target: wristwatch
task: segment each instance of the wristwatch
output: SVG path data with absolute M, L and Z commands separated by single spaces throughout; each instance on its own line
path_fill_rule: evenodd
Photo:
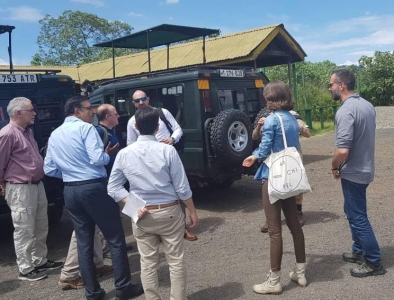
M 331 170 L 334 171 L 334 170 L 339 171 L 339 169 L 340 168 L 336 167 L 337 168 L 331 167 Z

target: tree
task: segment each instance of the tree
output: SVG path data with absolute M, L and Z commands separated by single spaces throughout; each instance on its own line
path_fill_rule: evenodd
M 376 51 L 373 57 L 363 56 L 360 58 L 359 63 L 362 69 L 360 82 L 360 95 L 370 101 L 375 106 L 383 106 L 394 105 L 394 51 L 380 52 Z
M 300 62 L 296 64 L 296 75 L 297 97 L 295 100 L 297 103 L 297 109 L 304 109 L 316 106 L 322 106 L 333 105 L 332 98 L 328 91 L 327 84 L 329 81 L 332 71 L 338 68 L 336 64 L 326 60 L 326 61 L 314 63 L 310 62 Z M 288 72 L 288 65 L 283 65 L 266 68 L 265 73 L 270 80 L 281 80 L 288 84 L 289 83 Z
M 83 63 L 87 63 L 112 57 L 112 48 L 105 48 L 93 47 L 94 44 L 120 37 L 131 33 L 133 28 L 128 24 L 117 21 L 110 22 L 93 14 L 77 11 L 66 10 L 57 18 L 47 15 L 38 22 L 42 25 L 37 41 L 40 50 L 32 57 L 31 65 L 78 65 Z M 138 51 L 131 49 L 116 49 L 116 56 L 130 54 Z

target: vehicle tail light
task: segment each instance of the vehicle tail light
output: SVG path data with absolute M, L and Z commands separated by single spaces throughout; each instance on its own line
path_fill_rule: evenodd
M 258 88 L 262 88 L 264 87 L 264 83 L 262 79 L 255 79 L 255 87 Z
M 204 107 L 205 112 L 211 112 L 212 110 L 212 106 L 210 94 L 209 90 L 206 90 L 201 92 L 202 96 L 202 99 Z
M 205 79 L 199 79 L 198 82 L 198 89 L 203 90 L 209 90 L 210 86 L 209 88 L 209 80 Z

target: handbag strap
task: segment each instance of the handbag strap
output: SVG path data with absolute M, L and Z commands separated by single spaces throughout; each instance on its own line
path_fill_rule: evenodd
M 287 148 L 286 134 L 285 133 L 283 121 L 280 115 L 276 113 L 273 114 L 276 115 L 279 119 L 281 125 L 282 135 L 283 137 L 284 147 Z

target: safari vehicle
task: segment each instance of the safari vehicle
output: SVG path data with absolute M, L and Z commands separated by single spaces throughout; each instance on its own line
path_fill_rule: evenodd
M 241 163 L 253 150 L 253 143 L 251 135 L 256 117 L 265 104 L 263 96 L 263 86 L 268 80 L 263 74 L 254 70 L 203 66 L 195 68 L 161 73 L 153 73 L 147 78 L 136 77 L 114 80 L 102 84 L 90 94 L 89 99 L 93 105 L 108 103 L 115 106 L 120 116 L 117 128 L 122 147 L 126 145 L 126 139 L 127 123 L 136 111 L 131 99 L 134 92 L 138 89 L 144 90 L 150 98 L 150 105 L 154 107 L 163 107 L 170 111 L 182 128 L 185 136 L 185 149 L 180 155 L 190 182 L 194 185 L 230 186 L 235 179 L 240 179 L 244 171 Z
M 64 122 L 64 104 L 67 99 L 77 94 L 74 81 L 69 76 L 61 75 L 57 75 L 58 71 L 42 70 L 43 74 L 18 74 L 18 72 L 27 72 L 27 70 L 12 70 L 12 74 L 0 74 L 0 129 L 9 123 L 9 117 L 6 109 L 10 100 L 16 97 L 22 96 L 31 100 L 37 114 L 36 116 L 35 123 L 32 127 L 39 149 L 43 149 L 52 131 Z M 45 176 L 44 183 L 48 200 L 48 213 L 50 222 L 56 222 L 61 219 L 63 208 L 63 188 L 61 180 Z M 8 217 L 10 212 L 4 198 L 0 196 L 0 218 Z
M 64 75 L 58 75 L 59 70 L 35 70 L 33 75 L 30 70 L 14 69 L 12 65 L 12 60 L 10 54 L 10 69 L 0 69 L 0 129 L 9 123 L 9 117 L 7 113 L 7 106 L 10 100 L 16 97 L 22 96 L 31 100 L 37 114 L 36 116 L 35 123 L 32 127 L 34 134 L 40 150 L 45 146 L 52 131 L 64 122 L 64 104 L 67 99 L 77 94 L 78 89 L 71 77 Z M 57 222 L 61 218 L 63 210 L 63 185 L 61 180 L 45 177 L 44 184 L 48 200 L 48 216 L 51 223 Z M 10 210 L 4 198 L 0 196 L 0 219 L 10 219 Z M 0 33 L 9 32 L 15 28 L 12 26 L 0 26 Z
M 185 148 L 180 153 L 188 178 L 192 186 L 202 186 L 206 185 L 228 187 L 246 171 L 242 166 L 242 161 L 253 151 L 253 143 L 251 136 L 253 128 L 252 124 L 260 111 L 265 105 L 263 94 L 263 88 L 268 79 L 261 73 L 249 67 L 219 67 L 207 65 L 205 61 L 205 36 L 219 35 L 219 30 L 213 29 L 163 24 L 130 35 L 95 45 L 101 47 L 123 48 L 146 49 L 148 54 L 148 72 L 137 75 L 115 79 L 96 85 L 88 97 L 93 105 L 108 103 L 116 107 L 120 116 L 117 128 L 121 146 L 126 146 L 127 124 L 136 111 L 131 101 L 133 93 L 137 90 L 143 90 L 150 98 L 150 105 L 154 107 L 163 107 L 170 111 L 182 128 L 185 139 Z M 194 39 L 202 36 L 202 64 L 184 68 L 169 69 L 169 44 L 183 40 Z M 167 45 L 167 70 L 151 72 L 150 48 L 162 45 Z M 113 52 L 113 73 L 115 78 L 115 56 Z
M 207 65 L 205 53 L 205 36 L 219 35 L 219 30 L 212 29 L 163 24 L 130 35 L 95 45 L 101 47 L 123 48 L 146 49 L 148 56 L 148 72 L 136 75 L 111 80 L 94 86 L 89 98 L 93 105 L 108 103 L 116 107 L 120 117 L 117 128 L 121 146 L 126 146 L 127 124 L 129 120 L 136 112 L 131 97 L 136 90 L 143 90 L 150 98 L 150 104 L 154 107 L 163 107 L 170 111 L 182 128 L 185 139 L 185 148 L 180 153 L 191 186 L 202 186 L 206 185 L 228 187 L 246 171 L 251 170 L 242 167 L 242 161 L 253 151 L 253 142 L 251 137 L 252 125 L 261 109 L 266 105 L 263 96 L 263 88 L 268 79 L 261 73 L 249 67 L 220 67 Z M 169 69 L 169 44 L 194 38 L 202 37 L 202 64 L 184 68 Z M 167 70 L 151 72 L 150 48 L 163 45 L 167 45 Z M 113 51 L 113 75 L 115 78 L 115 56 Z
M 52 131 L 64 122 L 64 104 L 67 99 L 77 94 L 74 81 L 69 76 L 61 75 L 57 75 L 58 71 L 42 70 L 44 74 L 16 74 L 19 72 L 25 72 L 28 70 L 13 70 L 11 74 L 0 74 L 0 129 L 9 123 L 9 117 L 6 109 L 10 100 L 16 97 L 22 96 L 31 100 L 37 114 L 36 116 L 35 123 L 32 127 L 39 149 L 43 149 Z M 51 222 L 56 222 L 61 219 L 63 208 L 63 188 L 61 180 L 45 176 L 44 183 L 48 200 L 48 215 Z M 7 218 L 10 212 L 4 198 L 0 196 L 0 218 Z

